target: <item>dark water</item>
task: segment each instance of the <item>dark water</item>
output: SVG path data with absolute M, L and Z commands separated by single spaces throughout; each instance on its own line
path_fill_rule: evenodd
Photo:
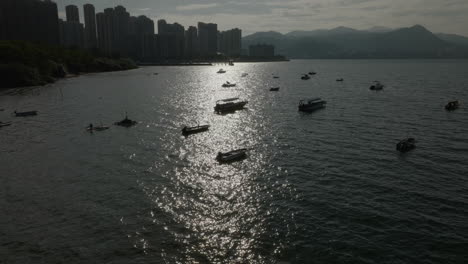
M 468 107 L 468 61 L 335 61 L 331 60 L 184 68 L 172 67 L 151 67 L 125 72 L 90 75 L 69 79 L 20 95 L 0 95 L 0 121 L 13 121 L 13 126 L 0 128 L 0 263 L 465 263 L 468 259 Z M 248 109 L 224 116 L 212 113 L 215 100 L 236 96 L 249 100 Z M 114 126 L 107 131 L 90 134 L 83 129 L 89 122 L 110 124 L 123 118 L 125 111 L 140 124 L 129 129 Z M 241 147 L 252 148 L 246 160 L 228 165 L 218 165 L 214 160 L 216 153 Z M 297 112 L 298 99 L 319 96 L 328 101 L 327 108 L 311 114 Z M 180 133 L 181 126 L 198 122 L 212 124 L 209 132 L 184 138 Z M 417 149 L 403 156 L 395 151 L 396 141 L 409 136 L 418 139 Z M 15 118 L 10 115 L 15 109 L 40 111 L 37 117 Z M 460 99 L 462 106 L 458 111 L 447 112 L 442 108 L 451 99 Z M 373 80 L 381 80 L 387 87 L 379 93 L 367 89 Z M 319 74 L 308 81 L 299 80 L 300 74 L 314 70 Z M 237 88 L 220 88 L 224 81 L 238 82 Z M 268 92 L 270 86 L 282 86 L 278 93 Z M 215 74 L 221 66 L 229 71 L 223 75 Z M 339 77 L 346 79 L 342 84 L 334 81 Z M 278 74 L 281 79 L 273 79 L 271 74 Z M 245 71 L 249 77 L 240 78 Z

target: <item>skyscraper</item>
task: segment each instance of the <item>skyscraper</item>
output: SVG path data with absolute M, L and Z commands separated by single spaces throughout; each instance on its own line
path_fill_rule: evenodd
M 97 41 L 96 24 L 96 20 L 95 9 L 93 5 L 89 4 L 85 4 L 83 7 L 84 11 L 85 31 L 84 37 L 85 41 L 85 47 L 89 49 L 92 49 L 97 48 Z
M 210 23 L 208 24 L 200 22 L 198 23 L 198 27 L 199 47 L 200 55 L 205 56 L 212 56 L 217 54 L 218 39 L 218 35 L 217 24 Z
M 114 31 L 113 39 L 113 43 L 115 51 L 121 54 L 126 54 L 127 47 L 126 41 L 129 31 L 130 15 L 123 6 L 118 6 L 114 8 L 114 17 L 113 28 L 114 26 L 113 33 Z
M 240 56 L 241 54 L 241 36 L 242 34 L 240 29 L 237 28 L 226 31 L 220 32 L 219 37 L 219 51 L 224 54 L 230 56 Z
M 67 22 L 80 22 L 79 19 L 79 10 L 77 6 L 73 5 L 69 5 L 65 7 L 66 11 L 66 16 Z
M 199 42 L 198 35 L 198 31 L 196 27 L 192 26 L 190 26 L 185 33 L 185 57 L 188 58 L 194 58 L 198 56 L 198 46 Z
M 169 24 L 164 20 L 158 20 L 158 30 L 160 54 L 161 58 L 179 59 L 183 57 L 185 52 L 184 53 L 185 45 L 185 30 L 183 26 L 177 23 Z

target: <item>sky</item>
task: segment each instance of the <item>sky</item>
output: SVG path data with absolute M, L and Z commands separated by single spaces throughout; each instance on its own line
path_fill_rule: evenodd
M 82 15 L 82 5 L 88 2 L 96 6 L 96 12 L 101 12 L 104 8 L 122 5 L 133 15 L 145 15 L 156 21 L 160 19 L 165 19 L 170 23 L 177 22 L 185 26 L 196 25 L 198 21 L 217 23 L 220 30 L 225 30 L 237 27 L 243 29 L 243 36 L 260 31 L 277 31 L 283 33 L 298 30 L 330 29 L 340 26 L 351 27 L 357 29 L 366 29 L 376 26 L 395 28 L 407 27 L 418 24 L 424 26 L 434 33 L 450 33 L 468 36 L 468 0 L 290 0 L 200 0 L 196 1 L 180 0 L 53 0 L 58 3 L 59 15 L 64 17 L 64 5 L 73 4 L 80 6 L 80 15 Z

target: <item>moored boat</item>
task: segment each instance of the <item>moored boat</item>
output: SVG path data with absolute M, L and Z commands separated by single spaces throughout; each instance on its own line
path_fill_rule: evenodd
M 198 125 L 196 126 L 190 127 L 184 126 L 184 128 L 182 130 L 182 134 L 187 136 L 187 135 L 199 133 L 204 132 L 208 130 L 210 126 L 208 125 Z
M 248 73 L 244 73 L 240 76 L 243 77 L 249 76 L 248 75 Z
M 309 80 L 310 78 L 311 77 L 307 74 L 305 74 L 301 76 L 301 79 L 304 80 Z
M 245 101 L 238 99 L 240 98 L 230 98 L 228 99 L 218 100 L 215 107 L 214 108 L 215 112 L 220 113 L 232 112 L 234 111 L 243 109 L 244 107 L 248 102 L 249 101 Z
M 323 100 L 320 98 L 310 98 L 312 99 L 302 100 L 300 101 L 298 107 L 299 111 L 306 112 L 312 112 L 318 109 L 324 108 L 325 107 L 327 102 Z
M 228 152 L 222 153 L 224 152 L 218 152 L 218 154 L 216 158 L 217 161 L 221 163 L 225 163 L 237 161 L 244 159 L 246 156 L 247 149 L 237 149 Z
M 277 76 L 273 76 L 274 79 L 279 79 L 281 77 Z
M 374 81 L 374 84 L 370 86 L 370 88 L 368 89 L 373 90 L 382 90 L 384 87 L 384 85 L 378 81 Z
M 103 126 L 102 124 L 99 126 L 94 126 L 92 123 L 88 125 L 86 129 L 87 129 L 87 131 L 91 132 L 98 131 L 102 131 L 110 129 L 110 127 L 108 126 Z
M 415 148 L 416 146 L 415 147 L 416 140 L 413 138 L 408 138 L 403 140 L 402 140 L 396 144 L 396 150 L 397 150 L 403 153 L 406 152 L 407 152 Z
M 445 107 L 446 110 L 451 111 L 455 110 L 459 108 L 459 101 L 450 101 Z
M 30 111 L 20 112 L 14 111 L 15 116 L 18 117 L 34 116 L 37 115 L 38 111 Z
M 272 87 L 271 86 L 270 91 L 279 91 L 280 87 Z
M 312 71 L 312 72 L 307 73 L 310 75 L 316 75 L 318 73 Z
M 227 72 L 226 71 L 222 69 L 218 69 L 220 70 L 216 73 L 222 74 Z
M 340 78 L 335 81 L 339 82 L 343 82 L 345 80 L 342 78 Z

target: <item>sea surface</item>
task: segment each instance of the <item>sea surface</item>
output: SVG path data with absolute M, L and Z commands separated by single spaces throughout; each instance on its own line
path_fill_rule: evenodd
M 468 263 L 468 61 L 432 60 L 298 60 L 278 63 L 240 63 L 233 66 L 221 65 L 198 67 L 145 67 L 131 71 L 95 74 L 66 79 L 44 87 L 3 91 L 0 97 L 0 122 L 12 121 L 12 126 L 0 128 L 0 263 L 282 263 Z M 215 114 L 213 110 L 216 100 L 238 96 L 249 101 L 245 110 L 225 115 Z M 215 160 L 217 152 L 249 147 L 246 160 L 230 164 L 218 164 Z M 328 102 L 327 108 L 308 114 L 297 111 L 299 99 L 320 97 Z M 180 134 L 182 126 L 210 123 L 209 132 L 185 137 Z M 407 137 L 417 138 L 417 148 L 405 154 L 395 151 L 395 143 Z M 139 123 L 135 127 L 125 128 L 111 125 L 126 115 Z M 108 131 L 88 133 L 85 128 L 89 123 L 109 125 Z M 11 116 L 13 111 L 38 110 L 39 116 L 21 118 Z M 460 109 L 449 113 L 443 109 L 446 102 L 457 99 L 462 103 Z M 370 91 L 369 87 L 375 79 L 386 85 L 383 91 Z M 300 79 L 301 74 L 316 70 L 317 75 L 307 82 Z M 221 88 L 225 81 L 237 83 L 237 88 Z M 270 92 L 269 87 L 280 86 L 280 92 Z M 216 74 L 220 67 L 227 69 L 227 74 Z

